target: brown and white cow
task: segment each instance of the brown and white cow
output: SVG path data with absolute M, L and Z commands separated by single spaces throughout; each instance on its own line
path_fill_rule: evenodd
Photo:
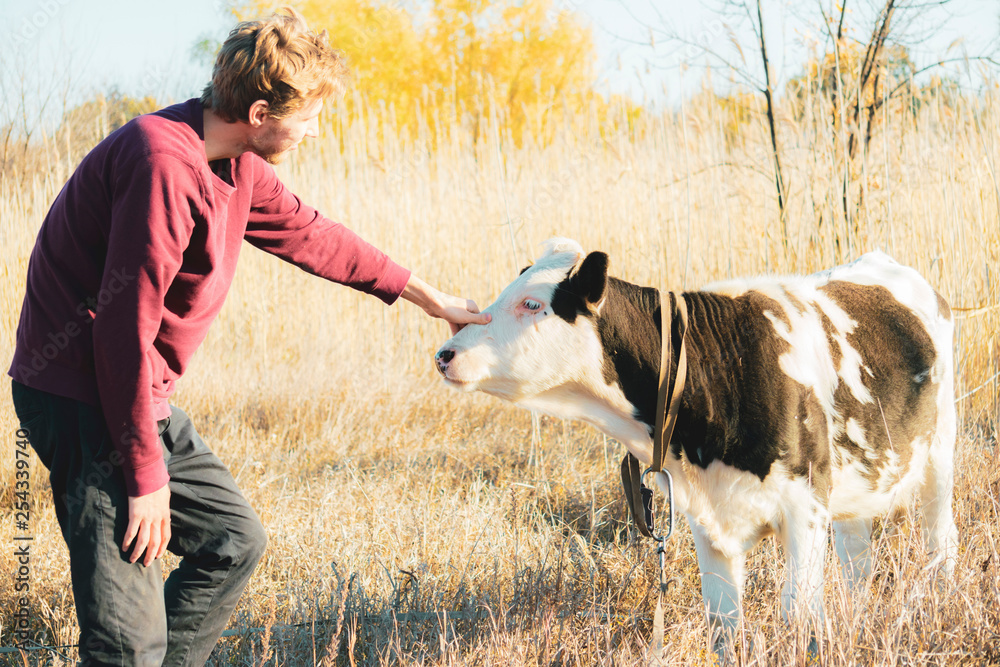
M 894 512 L 918 498 L 931 561 L 950 574 L 957 552 L 957 533 L 952 515 L 953 454 L 956 432 L 953 380 L 952 321 L 949 306 L 917 272 L 880 253 L 869 253 L 850 264 L 812 275 L 780 278 L 766 277 L 717 283 L 683 294 L 689 313 L 687 344 L 688 373 L 676 426 L 664 466 L 674 477 L 676 507 L 687 516 L 695 541 L 709 623 L 716 637 L 728 634 L 738 623 L 746 554 L 766 535 L 775 534 L 785 549 L 787 576 L 781 603 L 786 616 L 807 610 L 820 613 L 824 556 L 832 520 L 837 551 L 851 586 L 870 572 L 869 542 L 873 517 Z M 490 324 L 465 327 L 436 353 L 436 363 L 447 384 L 464 391 L 480 391 L 560 418 L 585 420 L 624 444 L 644 465 L 651 461 L 661 343 L 660 292 L 607 276 L 608 256 L 597 251 L 586 256 L 575 241 L 552 239 L 543 255 L 502 292 L 489 308 Z M 674 321 L 674 351 L 680 345 Z

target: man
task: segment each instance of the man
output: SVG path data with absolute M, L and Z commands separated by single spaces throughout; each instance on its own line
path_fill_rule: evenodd
M 48 468 L 59 522 L 70 552 L 72 580 L 80 629 L 80 655 L 85 665 L 201 665 L 207 660 L 265 547 L 266 534 L 226 468 L 205 445 L 182 410 L 167 405 L 171 392 L 220 309 L 231 282 L 243 240 L 317 275 L 369 293 L 390 304 L 401 296 L 458 329 L 465 324 L 488 322 L 473 302 L 440 293 L 343 227 L 324 218 L 285 189 L 268 163 L 280 163 L 306 136 L 315 137 L 323 99 L 342 92 L 347 72 L 340 56 L 295 13 L 237 25 L 222 47 L 203 96 L 136 119 L 106 138 L 85 157 L 54 202 L 40 230 L 31 258 L 11 374 L 17 415 L 41 461 Z M 183 558 L 164 585 L 158 560 L 167 548 Z

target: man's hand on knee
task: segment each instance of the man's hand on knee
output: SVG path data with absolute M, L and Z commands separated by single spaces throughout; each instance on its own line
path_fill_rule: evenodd
M 160 489 L 146 495 L 137 497 L 129 496 L 129 520 L 121 550 L 127 552 L 135 540 L 134 548 L 129 559 L 133 564 L 145 553 L 142 564 L 148 567 L 156 559 L 162 557 L 171 538 L 170 520 L 169 485 L 165 485 Z

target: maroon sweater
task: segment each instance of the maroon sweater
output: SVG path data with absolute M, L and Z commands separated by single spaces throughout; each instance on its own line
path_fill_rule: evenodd
M 208 163 L 204 149 L 202 105 L 196 98 L 135 119 L 109 136 L 85 157 L 56 199 L 42 225 L 29 262 L 27 282 L 10 376 L 30 387 L 101 406 L 114 443 L 121 455 L 129 495 L 150 494 L 169 481 L 155 422 L 170 415 L 168 397 L 222 306 L 232 281 L 243 240 L 319 276 L 341 283 L 393 303 L 403 290 L 411 274 L 340 224 L 331 222 L 286 189 L 266 162 L 252 153 Z

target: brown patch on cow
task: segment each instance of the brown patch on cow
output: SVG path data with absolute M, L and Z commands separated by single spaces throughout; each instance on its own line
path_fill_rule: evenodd
M 688 346 L 688 378 L 672 451 L 675 456 L 683 455 L 695 465 L 706 467 L 715 460 L 765 479 L 774 462 L 783 458 L 789 443 L 786 438 L 794 419 L 798 395 L 805 389 L 777 371 L 779 357 L 789 350 L 789 343 L 774 334 L 773 325 L 763 314 L 770 311 L 777 317 L 785 317 L 783 309 L 775 300 L 752 290 L 735 298 L 706 292 L 685 293 L 689 311 Z
M 884 451 L 888 442 L 885 438 L 875 438 L 874 445 L 868 427 L 871 420 L 864 410 L 866 406 L 856 399 L 845 383 L 841 380 L 834 392 L 835 430 L 833 444 L 845 457 L 860 463 L 863 468 L 862 476 L 874 487 L 880 475 L 881 466 L 885 463 Z M 846 431 L 846 423 L 852 419 L 858 422 L 866 434 L 867 443 L 866 448 L 850 438 Z
M 874 484 L 878 479 L 890 449 L 898 455 L 900 465 L 906 467 L 912 455 L 911 443 L 919 437 L 931 438 L 936 427 L 937 411 L 936 396 L 937 388 L 929 379 L 937 354 L 933 342 L 924 325 L 912 311 L 898 302 L 887 288 L 833 281 L 821 288 L 858 324 L 846 337 L 848 344 L 859 353 L 863 366 L 860 379 L 874 399 L 871 403 L 860 403 L 841 380 L 835 392 L 836 421 L 839 431 L 834 445 L 844 448 L 854 458 L 864 462 L 870 473 L 869 479 Z M 845 425 L 852 417 L 859 423 L 867 438 L 867 446 L 862 448 L 847 437 Z M 864 456 L 856 454 L 863 448 Z
M 950 306 L 943 296 L 935 290 L 934 292 L 937 299 L 938 311 L 942 317 L 948 320 L 952 320 L 952 314 Z
M 809 478 L 812 486 L 816 489 L 818 498 L 827 499 L 830 491 L 830 455 L 826 416 L 813 390 L 802 387 L 794 424 L 786 436 L 786 464 L 790 473 L 796 476 Z
M 817 308 L 820 317 L 821 325 L 826 335 L 833 365 L 835 369 L 839 369 L 842 361 L 843 355 L 841 348 L 835 337 L 838 332 L 825 312 Z
M 787 299 L 796 310 L 799 315 L 804 314 L 807 310 L 807 306 L 798 297 L 788 290 L 786 286 L 781 286 Z
M 661 350 L 661 325 L 659 293 L 656 289 L 637 286 L 609 276 L 606 288 L 607 294 L 600 314 L 595 316 L 595 326 L 603 351 L 602 373 L 604 381 L 610 385 L 619 384 L 627 400 L 636 408 L 636 418 L 652 427 L 655 422 L 657 390 Z M 568 305 L 580 313 L 591 313 L 582 297 L 576 297 Z M 569 302 L 571 297 L 564 295 L 559 299 Z M 556 298 L 552 306 L 556 308 Z
M 755 290 L 748 290 L 737 298 L 759 310 L 761 317 L 765 313 L 770 313 L 773 317 L 781 322 L 787 327 L 791 328 L 791 321 L 783 306 L 778 301 L 763 293 Z M 764 317 L 763 322 L 767 325 L 767 329 L 770 335 L 774 334 L 773 326 Z

